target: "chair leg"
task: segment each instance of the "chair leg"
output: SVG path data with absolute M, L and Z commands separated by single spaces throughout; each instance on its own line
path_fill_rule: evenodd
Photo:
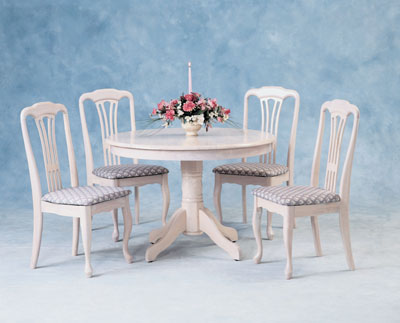
M 92 217 L 89 211 L 85 215 L 81 216 L 80 221 L 81 228 L 82 232 L 82 239 L 85 255 L 85 274 L 89 279 L 92 275 L 93 271 L 91 265 L 90 259 L 92 235 Z
M 253 231 L 255 238 L 257 246 L 257 253 L 253 259 L 256 264 L 260 263 L 262 257 L 263 251 L 262 241 L 261 232 L 261 228 L 260 223 L 261 225 L 261 220 L 262 208 L 258 208 L 257 205 L 257 200 L 256 196 L 254 199 L 254 204 L 253 217 L 252 221 Z
M 31 268 L 34 269 L 36 268 L 40 250 L 42 236 L 43 226 L 43 213 L 39 210 L 35 210 L 34 208 L 33 229 L 33 242 L 32 249 L 31 264 Z
M 291 279 L 293 270 L 292 265 L 292 250 L 293 232 L 294 216 L 294 212 L 289 210 L 288 214 L 284 215 L 283 232 L 284 242 L 286 250 L 287 262 L 285 272 L 286 279 Z
M 140 212 L 139 195 L 139 187 L 135 187 L 134 189 L 135 201 L 135 224 L 138 225 L 139 223 Z
M 213 197 L 214 199 L 214 206 L 220 222 L 222 223 L 222 218 L 221 199 L 221 195 L 222 185 L 221 178 L 220 174 L 215 173 L 214 195 Z
M 79 232 L 80 218 L 78 217 L 74 217 L 73 220 L 73 228 L 72 247 L 72 256 L 77 256 L 78 252 L 79 240 Z
M 165 226 L 168 213 L 169 206 L 170 202 L 170 192 L 168 184 L 168 174 L 164 174 L 162 178 L 162 184 L 161 184 L 163 199 L 162 221 L 163 226 Z
M 341 209 L 339 216 L 341 233 L 344 247 L 346 254 L 346 258 L 348 266 L 350 270 L 355 270 L 355 267 L 352 253 L 350 235 L 349 218 L 349 214 L 348 209 Z
M 119 238 L 119 234 L 118 219 L 118 209 L 114 209 L 112 212 L 112 216 L 113 220 L 114 228 L 112 236 L 112 238 L 114 242 L 118 242 Z
M 318 218 L 317 216 L 311 216 L 312 231 L 313 231 L 314 244 L 317 257 L 318 256 L 322 256 L 322 251 L 320 237 L 319 229 Z
M 122 209 L 123 218 L 124 222 L 123 246 L 123 252 L 125 259 L 128 263 L 132 263 L 133 262 L 133 258 L 131 254 L 129 252 L 128 246 L 130 235 L 132 231 L 132 217 L 129 204 L 129 197 L 127 197 L 126 200 L 125 205 Z
M 274 236 L 274 234 L 272 228 L 272 212 L 267 211 L 267 237 L 269 240 L 273 240 Z
M 243 223 L 247 223 L 247 207 L 246 190 L 246 186 L 244 185 L 242 185 L 242 205 L 243 219 Z

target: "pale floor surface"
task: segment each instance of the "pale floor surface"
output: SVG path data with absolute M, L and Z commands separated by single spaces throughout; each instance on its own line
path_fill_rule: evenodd
M 290 282 L 284 279 L 285 259 L 280 216 L 274 215 L 275 240 L 264 240 L 263 262 L 257 266 L 252 260 L 256 250 L 251 225 L 240 224 L 240 210 L 230 210 L 224 207 L 226 223 L 238 229 L 243 261 L 235 262 L 205 236 L 192 237 L 182 236 L 153 263 L 146 263 L 144 257 L 148 242 L 148 232 L 161 224 L 158 210 L 151 214 L 142 213 L 142 224 L 133 228 L 130 244 L 130 249 L 134 256 L 134 264 L 125 263 L 122 253 L 122 242 L 114 243 L 111 239 L 112 227 L 110 214 L 95 215 L 92 250 L 93 279 L 85 279 L 82 246 L 78 257 L 71 257 L 72 220 L 68 218 L 50 215 L 45 216 L 43 242 L 37 270 L 29 269 L 31 246 L 31 214 L 29 210 L 0 212 L 0 322 L 236 322 L 400 322 L 400 220 L 398 212 L 352 209 L 351 229 L 356 271 L 348 272 L 340 236 L 337 215 L 320 216 L 321 235 L 324 257 L 315 257 L 309 219 L 298 219 L 294 237 L 294 277 Z

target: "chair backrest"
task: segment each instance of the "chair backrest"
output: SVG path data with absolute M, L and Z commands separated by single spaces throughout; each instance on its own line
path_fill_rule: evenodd
M 325 118 L 326 112 L 330 113 L 330 128 L 329 146 L 327 162 L 324 188 L 335 193 L 337 183 L 340 160 L 341 147 L 346 123 L 349 116 L 353 114 L 353 126 L 349 143 L 340 178 L 340 189 L 339 194 L 343 202 L 348 202 L 350 189 L 350 180 L 355 147 L 358 130 L 359 120 L 359 109 L 354 105 L 344 100 L 335 100 L 326 102 L 322 105 L 318 132 L 312 167 L 311 182 L 311 186 L 319 186 L 319 178 L 321 154 L 325 124 Z
M 27 157 L 31 183 L 33 200 L 35 204 L 41 199 L 42 193 L 39 174 L 30 139 L 26 120 L 28 116 L 32 116 L 35 121 L 39 134 L 42 149 L 48 189 L 49 192 L 61 189 L 62 187 L 61 176 L 58 156 L 55 133 L 55 117 L 60 111 L 63 115 L 64 127 L 66 139 L 70 172 L 71 186 L 75 187 L 79 185 L 75 158 L 70 129 L 70 126 L 67 109 L 64 105 L 50 102 L 41 102 L 25 108 L 21 111 L 20 118 L 24 144 Z
M 259 99 L 261 107 L 261 131 L 272 134 L 278 139 L 278 133 L 279 121 L 282 105 L 284 100 L 290 97 L 294 97 L 294 104 L 292 124 L 289 143 L 287 159 L 287 163 L 290 173 L 291 179 L 293 179 L 294 163 L 294 156 L 296 140 L 296 136 L 298 119 L 300 100 L 299 94 L 294 90 L 287 89 L 280 87 L 266 86 L 264 87 L 251 89 L 246 92 L 244 100 L 244 106 L 243 129 L 247 129 L 248 125 L 248 102 L 250 97 L 254 96 Z M 264 163 L 276 163 L 276 153 L 277 145 L 275 145 L 270 153 L 260 157 L 260 162 L 262 162 L 264 156 Z
M 86 162 L 86 166 L 88 182 L 94 168 L 92 149 L 87 125 L 85 111 L 84 102 L 89 99 L 95 103 L 100 124 L 101 131 L 104 162 L 104 166 L 120 164 L 120 158 L 112 154 L 109 147 L 106 145 L 105 140 L 108 136 L 118 133 L 118 117 L 117 119 L 119 101 L 126 97 L 129 101 L 131 128 L 132 131 L 136 130 L 134 110 L 134 100 L 133 96 L 130 92 L 114 89 L 101 89 L 88 93 L 82 94 L 79 100 L 79 106 L 84 143 Z

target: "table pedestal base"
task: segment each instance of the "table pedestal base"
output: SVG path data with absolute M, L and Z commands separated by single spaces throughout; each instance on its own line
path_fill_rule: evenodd
M 202 193 L 202 161 L 181 161 L 182 181 L 182 207 L 178 209 L 164 227 L 152 231 L 149 236 L 150 242 L 155 243 L 146 250 L 146 261 L 150 262 L 155 260 L 160 252 L 161 252 L 171 245 L 181 233 L 188 235 L 199 235 L 205 233 L 220 247 L 226 251 L 233 259 L 240 260 L 240 250 L 238 245 L 233 242 L 238 240 L 238 235 L 235 229 L 222 225 L 214 216 L 211 211 L 204 207 Z

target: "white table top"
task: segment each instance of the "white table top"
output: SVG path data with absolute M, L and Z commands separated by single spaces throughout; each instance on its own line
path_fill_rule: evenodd
M 167 128 L 159 130 L 141 130 L 129 132 L 122 132 L 111 136 L 106 139 L 106 143 L 111 146 L 113 153 L 125 157 L 130 157 L 143 159 L 170 160 L 199 160 L 222 159 L 246 157 L 258 155 L 268 152 L 271 148 L 271 144 L 275 141 L 275 137 L 260 131 L 229 128 L 211 128 L 207 133 L 203 127 L 197 136 L 186 136 L 184 130 L 180 128 Z

